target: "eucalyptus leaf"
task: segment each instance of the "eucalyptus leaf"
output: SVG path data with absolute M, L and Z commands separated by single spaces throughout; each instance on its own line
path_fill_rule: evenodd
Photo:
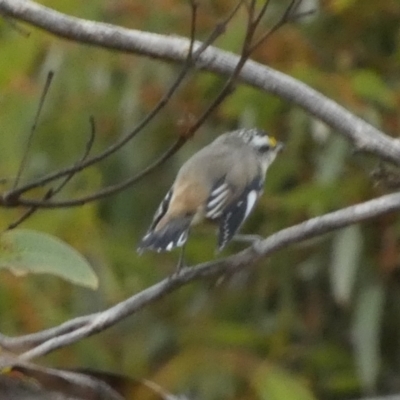
M 31 273 L 46 273 L 55 275 L 73 283 L 95 289 L 98 285 L 98 279 L 92 268 L 89 264 L 77 251 L 67 244 L 55 237 L 48 234 L 26 229 L 17 229 L 4 232 L 0 236 L 0 268 L 4 268 L 9 270 L 19 277 Z

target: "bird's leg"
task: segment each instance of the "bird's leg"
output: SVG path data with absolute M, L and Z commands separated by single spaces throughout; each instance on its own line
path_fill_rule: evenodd
M 186 243 L 184 243 L 181 248 L 178 263 L 176 269 L 174 273 L 174 275 L 178 275 L 180 271 L 185 265 L 185 253 Z
M 263 240 L 263 237 L 259 235 L 253 234 L 236 234 L 233 238 L 232 240 L 235 241 L 253 244 L 262 240 Z

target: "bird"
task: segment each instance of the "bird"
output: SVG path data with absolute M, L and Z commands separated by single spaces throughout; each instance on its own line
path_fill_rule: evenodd
M 269 135 L 264 130 L 257 128 L 244 128 L 225 133 L 221 135 L 208 145 L 202 148 L 184 163 L 177 174 L 176 179 L 162 201 L 155 213 L 151 224 L 148 230 L 141 240 L 137 249 L 140 255 L 145 249 L 157 252 L 170 251 L 178 247 L 182 247 L 182 253 L 189 236 L 190 228 L 204 220 L 210 220 L 218 225 L 218 251 L 222 250 L 231 241 L 253 209 L 257 201 L 262 194 L 267 170 L 285 145 Z

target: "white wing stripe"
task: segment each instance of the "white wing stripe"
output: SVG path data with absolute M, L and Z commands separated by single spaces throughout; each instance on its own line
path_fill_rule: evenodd
M 222 213 L 224 208 L 226 205 L 226 201 L 229 196 L 229 191 L 227 191 L 222 193 L 215 199 L 214 199 L 207 204 L 206 217 L 209 218 L 215 218 L 219 217 Z
M 244 218 L 245 219 L 247 218 L 254 206 L 258 197 L 258 195 L 257 191 L 253 190 L 248 193 L 247 198 L 246 210 Z
M 155 227 L 155 223 L 159 221 L 165 214 L 167 212 L 172 195 L 172 189 L 170 189 L 165 196 L 157 209 L 154 215 L 151 227 L 150 226 L 150 231 L 152 231 Z
M 207 219 L 208 218 L 212 218 L 211 219 L 220 217 L 222 213 L 222 209 L 214 209 L 210 211 L 206 214 Z
M 224 191 L 226 192 L 223 192 L 216 197 L 212 199 L 212 200 L 208 202 L 207 207 L 208 208 L 210 209 L 222 202 L 227 196 L 229 192 L 228 191 Z
M 178 239 L 176 246 L 179 247 L 180 247 L 185 243 L 187 239 L 188 233 L 187 231 L 186 231 L 182 233 Z
M 228 184 L 227 183 L 223 183 L 222 185 L 216 187 L 210 194 L 211 197 L 216 196 L 220 193 L 228 188 Z

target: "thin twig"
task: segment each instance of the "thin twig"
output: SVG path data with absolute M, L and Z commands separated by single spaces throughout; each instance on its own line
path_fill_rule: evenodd
M 11 230 L 14 229 L 25 221 L 35 213 L 38 209 L 39 208 L 35 206 L 31 206 L 28 210 L 24 211 L 22 215 L 20 216 L 14 221 L 8 225 L 5 229 L 5 231 Z
M 73 177 L 77 172 L 72 172 L 67 176 L 65 177 L 58 187 L 49 189 L 40 201 L 41 203 L 49 200 L 61 191 L 65 186 Z M 39 208 L 37 205 L 31 205 L 17 220 L 11 223 L 7 226 L 6 230 L 10 230 L 14 229 L 25 221 L 35 213 Z M 86 144 L 84 152 L 80 160 L 80 162 L 84 161 L 89 155 L 93 145 L 95 137 L 95 125 L 94 118 L 90 116 L 90 124 L 91 128 L 89 138 Z
M 243 67 L 247 60 L 249 55 L 248 48 L 250 44 L 254 33 L 255 27 L 252 23 L 252 14 L 254 11 L 255 4 L 255 0 L 252 0 L 251 8 L 249 14 L 246 32 L 242 47 L 241 55 L 237 64 L 231 75 L 225 83 L 223 87 L 215 98 L 208 107 L 203 113 L 191 127 L 188 131 L 187 135 L 189 136 L 193 134 L 205 121 L 218 106 L 232 93 L 234 89 L 234 85 Z
M 265 0 L 263 6 L 262 5 L 261 9 L 256 17 L 253 22 L 254 22 L 255 25 L 259 25 L 259 24 L 264 16 L 267 10 L 267 8 L 270 2 L 270 0 Z
M 192 61 L 193 49 L 196 38 L 197 18 L 197 16 L 198 4 L 196 0 L 189 0 L 189 2 L 191 9 L 191 14 L 190 35 L 190 39 L 187 62 L 189 62 L 188 63 Z
M 5 230 L 6 231 L 14 229 L 17 227 L 33 215 L 39 208 L 40 207 L 34 206 L 30 206 L 27 210 L 22 213 L 18 218 L 7 226 Z M 47 191 L 47 192 L 40 201 L 43 202 L 51 198 L 51 189 Z
M 41 94 L 37 111 L 32 125 L 28 137 L 24 153 L 17 172 L 13 186 L 14 190 L 18 185 L 24 168 L 25 168 L 29 151 L 31 147 L 33 138 L 36 131 L 37 124 L 44 104 L 45 99 L 47 95 L 54 75 L 54 71 L 50 71 L 47 76 L 45 84 L 43 90 Z
M 292 0 L 288 7 L 286 8 L 284 13 L 276 24 L 266 32 L 251 46 L 250 51 L 252 53 L 271 36 L 284 25 L 288 23 L 296 21 L 306 16 L 314 14 L 316 10 L 310 10 L 299 13 L 296 13 L 297 8 L 301 5 L 302 0 Z M 261 18 L 263 16 L 260 12 L 258 18 Z M 269 2 L 267 0 L 266 4 Z
M 222 21 L 218 23 L 213 31 L 205 41 L 198 47 L 194 53 L 195 56 L 197 56 L 204 52 L 218 37 L 225 33 L 226 27 L 236 14 L 244 2 L 244 0 L 239 0 L 235 7 L 234 7 L 229 15 Z
M 174 155 L 186 142 L 188 138 L 181 136 L 158 158 L 158 159 L 134 176 L 114 185 L 109 186 L 89 195 L 74 199 L 64 200 L 57 200 L 45 201 L 42 199 L 30 199 L 20 198 L 16 200 L 18 202 L 18 206 L 27 207 L 32 207 L 49 209 L 54 208 L 64 208 L 80 206 L 89 202 L 97 200 L 122 191 L 148 175 Z
M 169 89 L 150 113 L 145 116 L 130 133 L 124 136 L 101 153 L 88 159 L 83 162 L 79 163 L 49 174 L 44 177 L 20 187 L 18 189 L 10 191 L 3 196 L 5 203 L 15 201 L 21 194 L 59 179 L 72 173 L 79 172 L 88 167 L 103 160 L 104 159 L 117 151 L 136 136 L 168 103 L 172 95 L 178 88 L 187 74 L 187 66 L 185 66 L 180 72 L 178 76 Z
M 80 159 L 76 164 L 77 165 L 81 164 L 83 162 L 87 159 L 90 154 L 91 150 L 92 150 L 96 135 L 96 130 L 94 117 L 90 116 L 89 120 L 90 126 L 90 132 L 89 137 L 86 143 L 84 151 Z M 53 197 L 60 192 L 71 179 L 76 175 L 77 171 L 72 171 L 71 173 L 67 175 L 61 183 L 57 187 L 52 189 L 51 197 Z

